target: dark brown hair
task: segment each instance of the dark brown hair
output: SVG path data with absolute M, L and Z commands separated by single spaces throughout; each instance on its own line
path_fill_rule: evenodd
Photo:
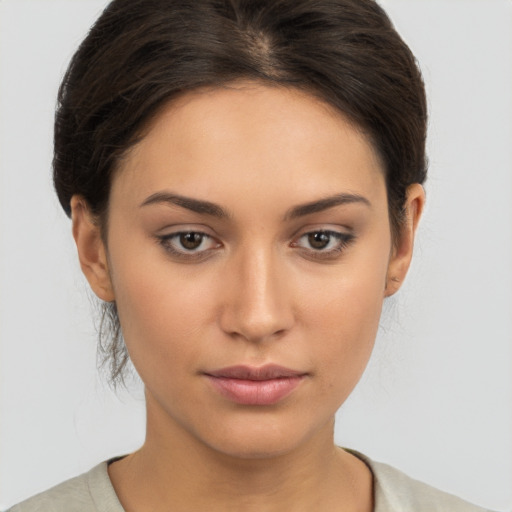
M 413 55 L 379 5 L 374 0 L 113 0 L 96 22 L 72 59 L 59 91 L 55 123 L 54 183 L 62 207 L 70 216 L 70 198 L 76 194 L 83 196 L 103 227 L 106 223 L 111 179 L 120 158 L 141 136 L 144 128 L 164 104 L 179 94 L 205 86 L 219 86 L 241 78 L 305 90 L 331 105 L 364 131 L 381 157 L 385 173 L 391 226 L 394 239 L 399 236 L 407 186 L 413 183 L 423 183 L 426 176 L 425 148 L 427 113 L 423 81 Z M 100 331 L 100 346 L 109 357 L 112 379 L 120 378 L 127 359 L 114 304 L 106 307 Z M 105 342 L 106 331 L 111 333 Z

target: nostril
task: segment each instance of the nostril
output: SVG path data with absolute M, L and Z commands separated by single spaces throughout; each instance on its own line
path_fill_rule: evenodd
M 270 318 L 260 318 L 252 321 L 247 318 L 236 318 L 236 316 L 226 315 L 221 319 L 221 329 L 229 335 L 233 339 L 245 340 L 252 342 L 262 342 L 268 340 L 278 340 L 285 336 L 291 326 L 289 319 L 281 315 Z

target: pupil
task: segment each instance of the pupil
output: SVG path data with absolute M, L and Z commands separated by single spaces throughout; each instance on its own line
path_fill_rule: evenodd
M 195 249 L 199 247 L 202 241 L 202 235 L 198 233 L 187 233 L 180 235 L 180 242 L 183 247 L 190 250 Z
M 308 235 L 308 240 L 311 246 L 312 247 L 316 249 L 321 249 L 326 247 L 329 243 L 330 239 L 330 235 L 320 232 L 316 232 L 318 233 L 312 233 Z

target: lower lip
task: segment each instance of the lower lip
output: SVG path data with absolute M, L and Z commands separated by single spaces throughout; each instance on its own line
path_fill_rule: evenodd
M 246 405 L 270 405 L 275 404 L 285 398 L 298 387 L 303 378 L 302 376 L 287 377 L 258 381 L 219 377 L 207 376 L 215 389 L 224 397 L 236 403 Z

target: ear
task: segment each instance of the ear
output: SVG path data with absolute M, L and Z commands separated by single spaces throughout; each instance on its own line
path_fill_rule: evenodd
M 401 286 L 405 278 L 411 262 L 413 252 L 414 240 L 416 231 L 425 203 L 425 193 L 423 187 L 419 184 L 413 184 L 408 187 L 406 195 L 406 202 L 404 208 L 404 219 L 398 239 L 394 245 L 388 267 L 388 271 L 386 279 L 385 296 L 390 296 L 397 292 Z
M 107 302 L 113 302 L 114 296 L 108 265 L 107 252 L 101 236 L 100 226 L 90 211 L 87 203 L 83 197 L 75 195 L 71 198 L 72 232 L 77 248 L 81 268 L 92 289 L 99 298 Z

